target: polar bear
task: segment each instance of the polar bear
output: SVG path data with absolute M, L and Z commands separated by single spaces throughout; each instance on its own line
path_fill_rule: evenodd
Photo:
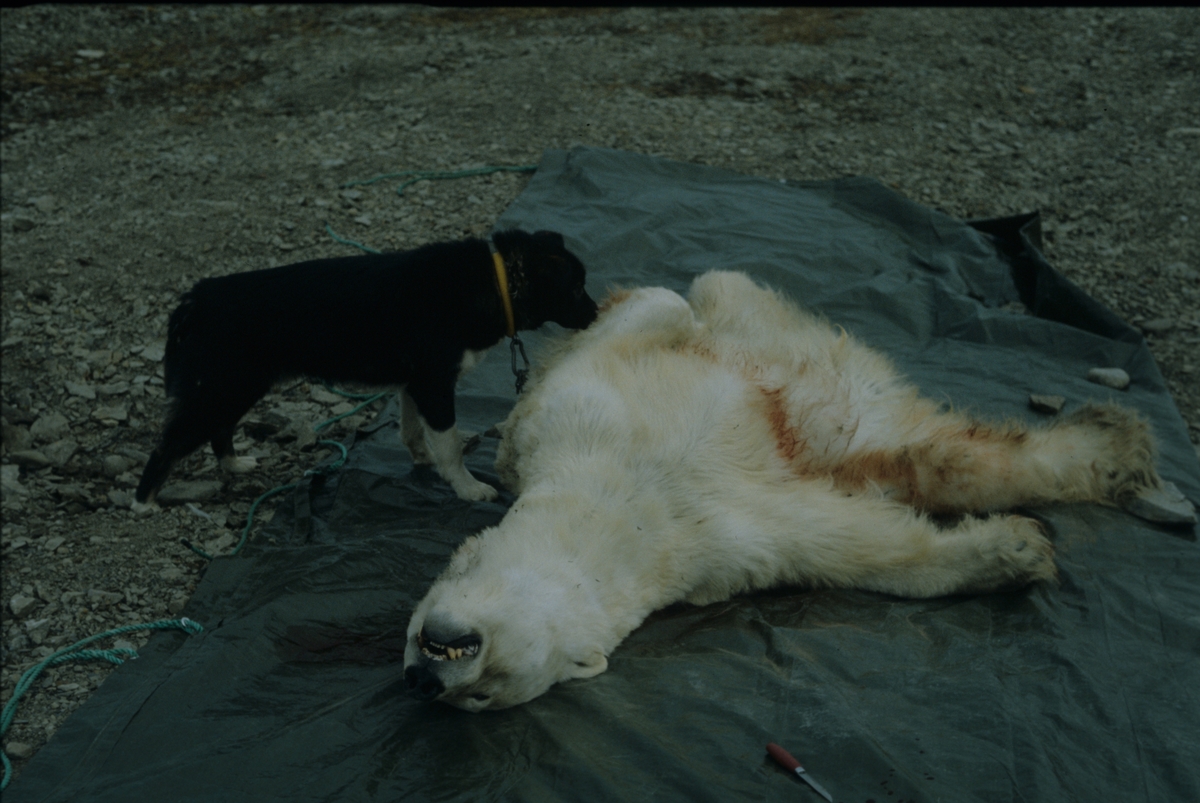
M 1033 519 L 1004 512 L 1016 506 L 1055 501 L 1117 502 L 1159 484 L 1150 429 L 1135 413 L 1114 405 L 1087 406 L 1046 428 L 980 423 L 923 397 L 880 355 L 740 273 L 712 272 L 695 279 L 687 300 L 664 288 L 644 288 L 613 294 L 592 327 L 567 338 L 507 418 L 496 464 L 501 480 L 520 496 L 500 524 L 466 540 L 411 617 L 405 655 L 405 680 L 415 697 L 440 700 L 471 711 L 503 708 L 531 700 L 559 681 L 601 674 L 613 649 L 654 610 L 682 601 L 702 605 L 748 591 L 786 585 L 858 588 L 917 598 L 988 590 L 1057 578 L 1051 544 Z M 929 514 L 959 516 L 955 524 L 938 525 Z

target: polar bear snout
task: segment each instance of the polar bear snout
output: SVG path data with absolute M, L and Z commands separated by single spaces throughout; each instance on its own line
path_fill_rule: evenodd
M 437 676 L 425 665 L 414 665 L 406 668 L 404 673 L 405 683 L 409 695 L 418 700 L 425 701 L 430 701 L 435 699 L 445 691 L 445 686 Z
M 452 639 L 445 639 L 439 638 L 437 633 L 430 634 L 428 627 L 423 627 L 417 634 L 417 645 L 420 652 L 424 657 L 434 661 L 451 661 L 473 657 L 478 653 L 482 640 L 479 635 L 472 633 Z

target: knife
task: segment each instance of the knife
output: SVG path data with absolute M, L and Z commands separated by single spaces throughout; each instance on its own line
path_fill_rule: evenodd
M 781 746 L 775 743 L 769 743 L 765 749 L 775 761 L 786 769 L 794 772 L 830 803 L 833 803 L 833 798 L 821 785 L 811 778 L 801 764 Z

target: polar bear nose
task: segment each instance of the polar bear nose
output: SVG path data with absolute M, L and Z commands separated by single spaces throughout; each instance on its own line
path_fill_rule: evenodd
M 444 684 L 425 666 L 414 665 L 405 669 L 404 677 L 408 692 L 413 698 L 423 701 L 433 700 L 446 690 Z

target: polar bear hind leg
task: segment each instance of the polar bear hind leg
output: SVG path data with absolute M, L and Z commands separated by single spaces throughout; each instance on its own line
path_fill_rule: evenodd
M 849 455 L 832 472 L 839 486 L 852 491 L 875 485 L 887 488 L 893 497 L 923 510 L 944 513 L 982 512 L 1038 503 L 1091 501 L 1109 504 L 1123 502 L 1145 489 L 1159 487 L 1160 481 L 1154 466 L 1155 448 L 1148 425 L 1133 411 L 1111 404 L 1087 405 L 1049 427 L 1031 428 L 1016 424 L 993 426 L 975 422 L 956 414 L 931 414 L 905 443 Z

